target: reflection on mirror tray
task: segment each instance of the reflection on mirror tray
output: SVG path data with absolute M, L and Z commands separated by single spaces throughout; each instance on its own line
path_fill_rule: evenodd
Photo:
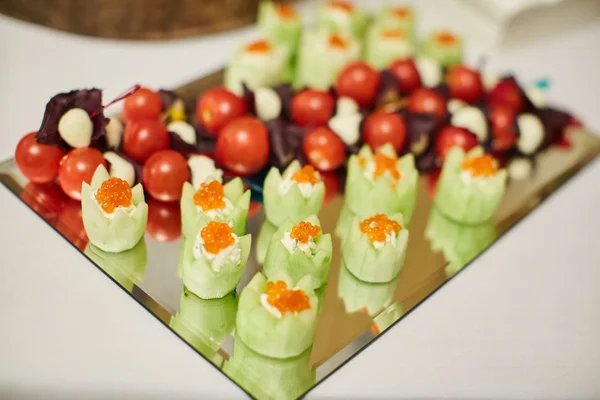
M 477 203 L 467 194 L 454 192 L 457 176 L 442 173 L 436 198 L 431 197 L 431 177 L 415 175 L 415 182 L 406 191 L 415 190 L 414 200 L 401 194 L 391 206 L 381 203 L 377 207 L 402 207 L 408 219 L 399 214 L 376 215 L 359 193 L 333 196 L 318 212 L 323 193 L 315 190 L 315 203 L 297 203 L 278 192 L 275 197 L 265 189 L 266 220 L 263 208 L 249 217 L 245 231 L 241 219 L 231 224 L 212 223 L 192 215 L 197 224 L 183 226 L 186 236 L 179 238 L 182 214 L 176 205 L 149 200 L 148 220 L 145 236 L 131 249 L 115 253 L 103 251 L 89 241 L 83 223 L 80 203 L 68 199 L 54 186 L 28 183 L 11 160 L 0 166 L 0 180 L 69 241 L 191 346 L 253 396 L 260 398 L 295 398 L 306 392 L 412 309 L 482 252 L 561 184 L 595 156 L 600 148 L 598 139 L 583 131 L 571 132 L 572 148 L 567 151 L 552 147 L 536 157 L 536 172 L 529 179 L 508 181 L 503 198 L 492 186 L 486 201 Z M 219 236 L 222 229 L 239 233 L 227 257 L 198 257 L 206 246 L 197 245 L 204 232 Z M 229 182 L 226 194 L 232 198 L 233 209 L 248 209 L 249 195 L 238 180 Z M 294 166 L 291 171 L 268 177 L 265 185 L 279 185 L 300 167 Z M 361 163 L 372 156 L 363 152 L 349 162 Z M 196 213 L 183 200 L 184 216 Z M 495 219 L 488 217 L 501 199 Z M 465 214 L 465 204 L 479 209 Z M 347 179 L 353 179 L 353 172 L 350 166 Z M 356 210 L 364 210 L 364 215 L 356 216 Z

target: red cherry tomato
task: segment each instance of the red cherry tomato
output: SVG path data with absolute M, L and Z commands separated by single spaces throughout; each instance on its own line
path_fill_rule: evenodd
M 270 150 L 267 130 L 263 122 L 253 117 L 241 117 L 230 122 L 223 128 L 217 140 L 215 153 L 217 161 L 233 172 L 242 175 L 250 175 L 259 171 L 267 164 Z
M 83 182 L 90 183 L 94 173 L 98 166 L 102 164 L 105 168 L 109 167 L 101 152 L 93 148 L 78 148 L 70 151 L 61 161 L 58 176 L 60 184 L 64 192 L 70 197 L 75 200 L 81 200 L 81 191 Z
M 522 94 L 516 83 L 512 80 L 501 80 L 487 95 L 487 104 L 491 109 L 498 105 L 503 105 L 509 107 L 516 113 L 521 112 L 525 106 L 525 102 Z
M 459 65 L 450 68 L 447 75 L 447 82 L 451 97 L 459 99 L 469 103 L 473 103 L 480 99 L 483 93 L 483 87 L 480 75 L 479 73 L 465 66 Z
M 143 163 L 155 152 L 168 148 L 170 144 L 170 137 L 163 122 L 157 119 L 144 119 L 140 120 L 135 120 L 127 123 L 124 131 L 122 147 L 124 153 L 138 163 Z
M 163 202 L 171 202 L 179 200 L 181 197 L 183 184 L 190 179 L 190 174 L 188 165 L 184 157 L 174 150 L 161 150 L 150 156 L 144 165 L 142 173 L 142 178 L 143 186 L 152 197 Z
M 335 89 L 338 95 L 349 97 L 355 100 L 360 107 L 369 107 L 374 101 L 380 82 L 380 77 L 378 72 L 364 62 L 356 62 L 346 66 L 338 75 L 335 84 Z
M 140 88 L 132 94 L 125 98 L 123 109 L 123 121 L 129 121 L 137 119 L 159 119 L 162 112 L 162 102 L 159 94 L 151 89 L 145 88 Z
M 436 193 L 441 171 L 438 167 L 437 169 L 427 175 L 427 191 L 430 197 L 434 198 Z
M 208 133 L 216 137 L 223 127 L 229 122 L 239 117 L 246 115 L 248 111 L 248 107 L 245 101 L 238 96 L 222 87 L 217 87 L 206 92 L 198 101 L 196 111 L 197 122 L 201 123 Z
M 325 188 L 325 194 L 323 202 L 323 205 L 325 205 L 332 201 L 339 193 L 341 184 L 339 176 L 333 172 L 321 172 L 320 175 L 322 181 L 323 181 Z
M 391 64 L 388 69 L 390 73 L 398 79 L 400 92 L 405 94 L 410 93 L 420 87 L 421 85 L 420 75 L 413 60 L 411 59 L 400 59 Z
M 87 234 L 83 223 L 81 203 L 78 201 L 72 200 L 68 200 L 58 216 L 53 226 L 62 234 L 64 235 L 67 240 L 81 250 L 84 250 L 88 242 Z
M 65 153 L 57 146 L 46 145 L 37 143 L 35 136 L 35 131 L 26 135 L 18 142 L 15 153 L 15 161 L 19 169 L 28 180 L 37 183 L 47 183 L 53 181 L 58 174 L 60 162 Z
M 325 125 L 333 114 L 335 106 L 335 99 L 331 93 L 324 91 L 310 89 L 306 89 L 295 95 L 292 100 L 291 105 L 291 118 L 296 125 L 303 126 L 313 125 L 318 126 Z
M 23 191 L 19 197 L 44 219 L 48 221 L 53 220 L 62 209 L 69 199 L 63 191 L 58 183 L 54 182 L 46 184 L 38 184 L 30 182 L 25 186 Z
M 161 242 L 170 242 L 175 240 L 181 236 L 181 213 L 179 203 L 175 202 L 167 203 L 150 198 L 147 202 L 148 206 L 148 215 L 146 231 L 154 240 Z
M 406 126 L 402 117 L 398 114 L 379 111 L 368 116 L 364 123 L 363 128 L 364 132 L 363 141 L 370 146 L 373 151 L 388 143 L 392 144 L 396 152 L 399 153 L 403 147 L 406 141 Z
M 493 147 L 494 151 L 502 152 L 511 149 L 515 144 L 517 140 L 517 133 L 515 129 L 515 113 L 511 108 L 504 105 L 498 105 L 492 109 L 489 116 L 493 138 Z
M 248 216 L 249 218 L 259 213 L 262 208 L 262 204 L 258 202 L 254 201 L 251 201 L 249 205 Z
M 441 130 L 435 142 L 435 149 L 438 156 L 441 161 L 444 161 L 447 154 L 453 147 L 457 146 L 462 148 L 466 151 L 470 150 L 478 144 L 477 137 L 466 129 L 449 125 Z
M 443 119 L 447 112 L 445 99 L 439 94 L 433 90 L 425 88 L 418 88 L 413 92 L 409 98 L 409 103 L 408 107 L 411 112 L 426 114 L 434 114 L 436 118 L 437 123 L 440 123 Z
M 343 164 L 346 157 L 346 148 L 340 137 L 327 127 L 317 127 L 307 134 L 304 138 L 302 147 L 305 155 L 309 163 L 319 170 L 324 171 L 333 171 Z

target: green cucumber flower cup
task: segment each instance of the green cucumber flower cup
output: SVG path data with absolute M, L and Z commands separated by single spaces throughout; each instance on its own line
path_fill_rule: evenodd
M 272 237 L 263 266 L 263 271 L 267 278 L 274 276 L 281 270 L 285 270 L 293 281 L 297 281 L 309 274 L 313 279 L 316 287 L 322 287 L 327 281 L 332 255 L 332 243 L 330 234 L 322 234 L 320 222 L 317 217 L 313 215 L 296 224 L 290 219 L 286 220 Z M 306 242 L 302 243 L 301 238 L 293 238 L 294 229 L 300 229 L 304 227 L 318 227 L 318 233 L 313 237 L 305 236 Z
M 442 67 L 447 68 L 461 63 L 463 56 L 463 46 L 462 39 L 458 36 L 446 31 L 435 31 L 430 34 L 422 46 L 420 53 L 422 55 L 438 62 Z
M 189 236 L 197 233 L 199 224 L 203 223 L 205 224 L 212 220 L 220 222 L 230 223 L 236 235 L 241 236 L 245 233 L 251 194 L 249 190 L 244 191 L 242 180 L 238 177 L 221 186 L 223 189 L 223 208 L 219 209 L 212 208 L 206 211 L 204 211 L 202 206 L 198 206 L 195 201 L 194 197 L 197 192 L 189 182 L 184 183 L 181 202 L 182 231 L 184 236 Z M 201 188 L 214 181 L 214 185 L 220 184 L 217 179 L 209 178 L 202 184 Z
M 368 30 L 365 39 L 364 60 L 374 68 L 380 70 L 388 68 L 395 60 L 411 57 L 414 53 L 414 44 L 413 40 L 404 30 L 385 26 L 372 25 Z
M 415 13 L 413 9 L 405 6 L 399 7 L 394 7 L 387 5 L 389 6 L 384 6 L 376 16 L 372 24 L 374 26 L 397 29 L 404 31 L 407 35 L 408 39 L 413 43 L 416 36 L 415 21 Z
M 415 167 L 414 155 L 410 154 L 397 158 L 395 152 L 390 144 L 386 144 L 374 154 L 368 146 L 363 146 L 359 153 L 350 157 L 348 163 L 348 172 L 345 187 L 345 206 L 356 215 L 367 215 L 377 213 L 393 214 L 401 213 L 405 223 L 409 225 L 416 203 L 417 186 L 419 174 Z
M 348 271 L 361 281 L 372 283 L 384 283 L 392 281 L 401 271 L 404 262 L 409 236 L 409 232 L 403 224 L 402 214 L 396 214 L 388 216 L 384 214 L 378 214 L 366 218 L 356 217 L 353 222 L 349 233 L 344 243 L 342 251 L 342 260 Z
M 221 298 L 235 290 L 243 275 L 248 259 L 251 247 L 251 234 L 239 237 L 232 233 L 233 243 L 221 249 L 215 254 L 209 248 L 210 244 L 201 242 L 204 228 L 226 229 L 228 224 L 212 221 L 207 224 L 201 223 L 199 232 L 195 235 L 185 237 L 184 247 L 181 253 L 179 270 L 185 287 L 197 296 L 203 299 L 210 299 Z M 219 234 L 210 234 L 214 237 Z M 217 227 L 218 223 L 222 225 Z
M 308 276 L 295 283 L 283 270 L 269 278 L 269 283 L 261 273 L 257 273 L 241 293 L 236 322 L 236 333 L 247 346 L 259 354 L 269 357 L 283 359 L 298 356 L 312 346 L 316 325 L 318 306 L 318 300 L 314 292 L 314 283 L 312 277 Z M 283 282 L 287 295 L 293 292 L 294 296 L 301 298 L 305 307 L 298 309 L 286 309 L 286 303 L 280 306 L 279 303 L 271 304 L 269 298 L 268 287 L 275 285 L 280 285 L 279 281 Z
M 223 371 L 253 396 L 259 399 L 274 399 L 287 400 L 296 399 L 313 386 L 316 381 L 316 371 L 308 367 L 311 353 L 311 347 L 298 356 L 286 359 L 277 359 L 264 356 L 252 350 L 237 335 L 234 340 L 233 357 L 224 363 Z
M 268 40 L 276 45 L 285 47 L 290 54 L 294 54 L 298 46 L 303 26 L 302 21 L 290 5 L 282 4 L 276 4 L 270 1 L 261 1 L 258 13 L 258 25 L 259 29 Z
M 131 190 L 130 207 L 117 206 L 111 213 L 105 212 L 100 203 L 96 199 L 96 194 L 103 184 L 111 178 L 104 166 L 100 165 L 96 170 L 89 186 L 85 181 L 82 185 L 82 197 L 81 202 L 83 223 L 90 242 L 102 251 L 110 253 L 119 253 L 134 248 L 143 236 L 146 228 L 148 209 L 141 184 L 134 186 Z
M 498 169 L 495 161 L 490 155 L 484 155 L 482 147 L 476 147 L 467 153 L 459 147 L 454 147 L 448 154 L 442 168 L 435 199 L 435 204 L 439 211 L 454 221 L 465 224 L 478 224 L 486 222 L 493 218 L 503 198 L 505 190 L 507 175 L 505 169 Z M 471 167 L 465 168 L 465 166 L 472 165 Z
M 301 172 L 302 168 L 299 162 L 295 160 L 286 168 L 282 175 L 277 168 L 273 167 L 268 173 L 264 183 L 263 195 L 266 218 L 270 223 L 277 227 L 283 224 L 288 218 L 295 222 L 299 221 L 312 215 L 318 215 L 322 205 L 325 193 L 325 187 L 317 172 L 313 172 L 319 181 L 313 184 L 309 182 L 299 182 L 294 179 L 295 174 Z
M 355 217 L 357 215 L 344 204 L 340 213 L 336 226 L 335 231 L 335 235 L 339 238 L 342 245 L 343 245 L 346 238 L 347 237 Z
M 367 16 L 364 12 L 353 6 L 351 2 L 341 1 L 321 1 L 317 13 L 317 27 L 322 30 L 329 32 L 339 33 L 352 36 L 359 39 L 363 34 L 368 22 Z
M 264 264 L 267 252 L 271 242 L 272 236 L 274 235 L 278 228 L 266 219 L 265 219 L 259 231 L 258 237 L 256 243 L 256 259 L 259 264 Z
M 352 313 L 360 311 L 366 311 L 369 316 L 375 316 L 380 311 L 392 303 L 394 292 L 398 284 L 399 280 L 398 276 L 389 282 L 383 283 L 370 283 L 359 280 L 342 265 L 340 268 L 340 274 L 338 284 L 338 296 L 342 299 L 347 313 Z

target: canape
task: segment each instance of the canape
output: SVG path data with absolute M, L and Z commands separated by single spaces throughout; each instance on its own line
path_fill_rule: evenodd
M 482 147 L 475 147 L 467 153 L 461 148 L 454 146 L 447 155 L 442 168 L 435 199 L 435 205 L 443 214 L 457 222 L 468 224 L 477 224 L 491 220 L 495 215 L 504 195 L 507 175 L 505 169 L 499 169 L 497 161 L 490 154 L 484 154 Z
M 382 27 L 386 27 L 403 30 L 411 41 L 415 39 L 415 11 L 410 7 L 405 6 L 395 7 L 387 6 L 382 8 L 373 21 L 373 25 Z
M 421 49 L 421 54 L 439 62 L 445 69 L 461 63 L 463 55 L 463 45 L 462 40 L 459 36 L 447 31 L 435 31 L 427 38 Z
M 261 273 L 257 273 L 241 293 L 236 323 L 236 331 L 242 341 L 254 351 L 268 357 L 279 358 L 288 358 L 298 356 L 309 348 L 312 344 L 316 324 L 318 305 L 318 300 L 314 292 L 314 284 L 311 276 L 307 276 L 295 283 L 283 270 L 267 280 Z
M 264 260 L 263 271 L 267 278 L 275 276 L 278 271 L 284 269 L 295 282 L 307 275 L 312 276 L 316 287 L 320 287 L 326 283 L 332 256 L 332 243 L 330 234 L 322 234 L 320 222 L 316 216 L 311 216 L 296 224 L 290 219 L 286 220 L 272 237 Z
M 96 170 L 90 184 L 83 182 L 82 187 L 82 217 L 84 226 L 89 239 L 92 244 L 101 250 L 110 253 L 116 253 L 132 249 L 143 237 L 147 221 L 148 207 L 144 199 L 144 193 L 140 183 L 132 188 L 127 182 L 117 177 L 111 177 L 105 167 L 101 164 Z
M 260 3 L 258 15 L 258 26 L 260 30 L 270 42 L 280 46 L 284 46 L 288 51 L 289 54 L 294 54 L 297 48 L 303 27 L 302 20 L 290 4 L 282 3 L 274 3 L 270 1 L 264 1 Z
M 391 65 L 395 60 L 407 58 L 412 56 L 414 52 L 414 46 L 411 38 L 403 29 L 391 27 L 384 27 L 373 25 L 368 29 L 365 40 L 364 60 L 376 69 L 385 69 Z
M 239 236 L 234 233 L 230 225 L 223 222 L 211 221 L 207 223 L 201 222 L 198 234 L 186 237 L 180 260 L 180 274 L 186 288 L 200 298 L 207 299 L 221 298 L 234 290 L 242 278 L 250 252 L 251 242 L 251 235 Z
M 350 1 L 336 0 L 322 1 L 317 12 L 317 26 L 321 29 L 331 32 L 346 34 L 357 38 L 361 38 L 367 23 L 367 18 L 366 14 L 353 5 Z
M 365 312 L 370 316 L 375 316 L 380 311 L 391 304 L 395 290 L 399 280 L 398 276 L 389 282 L 383 283 L 367 283 L 356 278 L 343 264 L 340 268 L 340 274 L 338 284 L 338 297 L 342 299 L 345 309 L 348 314 L 360 311 Z

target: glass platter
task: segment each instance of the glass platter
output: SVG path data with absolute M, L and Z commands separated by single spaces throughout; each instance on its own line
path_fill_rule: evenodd
M 343 198 L 340 194 L 323 207 L 319 216 L 324 232 L 332 234 L 334 251 L 327 285 L 320 294 L 323 301 L 312 348 L 295 358 L 283 360 L 271 359 L 255 353 L 233 335 L 238 296 L 234 293 L 217 300 L 203 300 L 186 291 L 177 273 L 181 239 L 168 241 L 180 228 L 180 215 L 177 203 L 169 205 L 149 201 L 149 221 L 146 236 L 134 249 L 120 254 L 105 254 L 89 244 L 82 224 L 80 203 L 65 198 L 61 191 L 55 188 L 28 183 L 11 160 L 0 164 L 0 181 L 59 233 L 155 316 L 250 395 L 257 398 L 299 398 L 340 367 L 445 283 L 535 208 L 549 195 L 600 153 L 600 139 L 585 130 L 572 128 L 568 133 L 572 146 L 567 150 L 553 147 L 536 156 L 534 172 L 529 179 L 509 182 L 506 194 L 495 220 L 482 225 L 472 226 L 460 225 L 446 218 L 434 208 L 427 177 L 420 176 L 416 210 L 409 226 L 410 238 L 405 264 L 399 276 L 390 283 L 372 284 L 359 281 L 340 264 L 340 242 L 333 234 L 342 206 Z M 218 72 L 177 89 L 184 98 L 194 99 L 205 90 L 222 82 L 222 73 Z M 261 267 L 255 261 L 254 246 L 243 278 L 237 290 L 238 294 Z M 262 210 L 248 220 L 247 230 L 252 236 L 254 243 L 264 218 Z

